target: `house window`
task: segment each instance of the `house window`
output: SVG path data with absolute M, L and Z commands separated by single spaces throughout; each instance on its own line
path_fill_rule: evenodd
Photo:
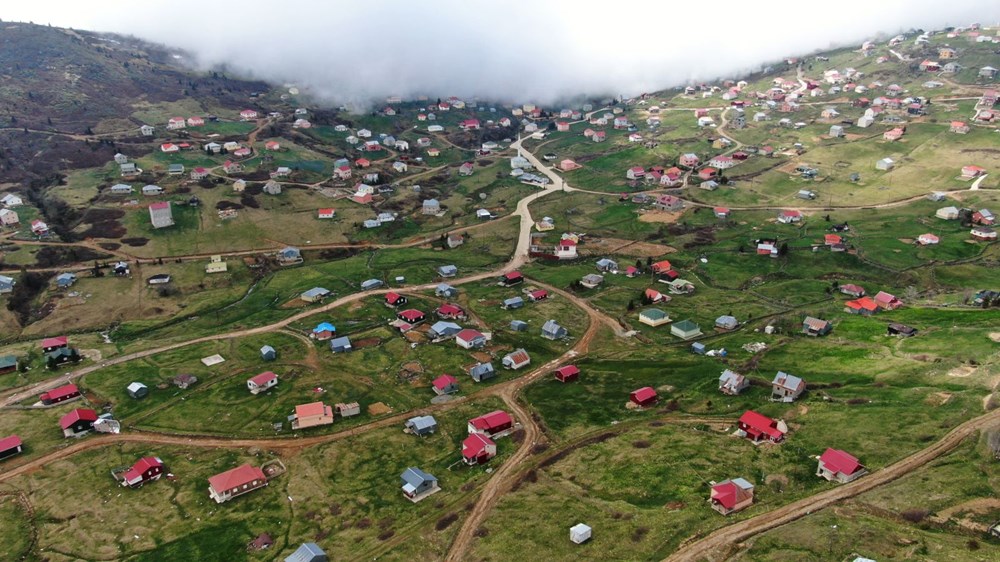
M 242 487 L 243 490 L 246 490 L 248 488 L 248 484 L 244 484 Z

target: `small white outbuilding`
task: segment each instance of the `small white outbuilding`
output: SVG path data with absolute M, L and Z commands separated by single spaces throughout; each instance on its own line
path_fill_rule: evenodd
M 570 528 L 570 540 L 576 544 L 580 544 L 590 539 L 591 538 L 592 530 L 590 526 L 580 523 Z

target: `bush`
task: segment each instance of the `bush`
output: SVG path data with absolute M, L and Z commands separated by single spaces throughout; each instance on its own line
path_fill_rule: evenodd
M 929 514 L 929 510 L 923 509 L 912 509 L 902 512 L 901 517 L 905 520 L 912 523 L 919 523 L 923 521 Z

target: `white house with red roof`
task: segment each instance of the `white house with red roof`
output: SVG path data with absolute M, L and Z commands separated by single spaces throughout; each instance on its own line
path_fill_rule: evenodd
M 709 161 L 709 165 L 715 168 L 720 169 L 727 169 L 732 167 L 737 163 L 732 157 L 724 155 L 720 155 L 713 158 Z
M 502 363 L 504 367 L 514 370 L 519 369 L 530 364 L 530 357 L 526 350 L 520 348 L 506 355 L 502 359 Z
M 973 165 L 966 165 L 961 170 L 961 174 L 963 179 L 971 179 L 976 178 L 986 173 L 986 169 L 979 166 Z
M 816 475 L 824 478 L 829 481 L 835 481 L 841 483 L 848 483 L 867 473 L 867 469 L 861 464 L 857 458 L 844 451 L 831 448 L 829 448 L 819 457 Z
M 0 439 L 0 460 L 13 456 L 22 452 L 23 450 L 23 443 L 19 436 L 15 435 L 11 435 Z
M 741 477 L 721 482 L 712 486 L 710 496 L 710 503 L 712 508 L 722 514 L 726 515 L 746 508 L 753 504 L 754 490 L 754 485 Z
M 555 123 L 557 132 L 570 132 L 570 123 L 562 121 L 558 121 Z
M 464 462 L 469 466 L 484 464 L 497 455 L 496 444 L 488 437 L 479 433 L 475 433 L 468 436 L 462 443 L 462 453 Z
M 336 215 L 336 210 L 333 208 L 320 208 L 317 213 L 317 219 L 333 219 Z
M 884 291 L 880 291 L 875 295 L 874 300 L 879 307 L 884 310 L 894 310 L 903 305 L 903 302 L 895 296 Z
M 272 151 L 276 151 L 280 149 L 280 143 L 274 140 L 270 140 L 265 143 L 265 150 Z
M 192 116 L 187 119 L 187 126 L 192 127 L 200 126 L 204 126 L 205 122 L 204 118 L 196 116 Z
M 564 238 L 557 243 L 554 249 L 555 256 L 559 259 L 574 259 L 578 257 L 577 250 L 577 242 L 570 238 Z
M 439 318 L 447 320 L 464 319 L 466 315 L 463 309 L 458 305 L 451 303 L 445 303 L 435 311 Z
M 267 485 L 267 480 L 262 470 L 249 464 L 245 464 L 208 478 L 210 497 L 220 504 L 239 496 L 261 488 Z
M 173 153 L 177 152 L 181 149 L 178 145 L 171 143 L 164 143 L 160 145 L 161 152 L 166 153 Z
M 489 437 L 496 438 L 507 435 L 514 427 L 514 422 L 512 417 L 506 412 L 502 410 L 496 410 L 469 420 L 467 426 L 468 434 L 481 434 Z
M 153 228 L 158 229 L 175 225 L 172 216 L 171 204 L 168 200 L 149 204 L 148 210 Z
M 931 233 L 925 233 L 918 236 L 917 241 L 918 245 L 933 245 L 937 244 L 941 241 L 938 236 Z
M 952 121 L 950 125 L 950 132 L 958 134 L 966 134 L 970 131 L 970 127 L 965 122 L 959 121 Z
M 683 167 L 692 168 L 697 167 L 700 161 L 697 155 L 693 153 L 685 153 L 680 156 L 678 160 L 678 165 Z
M 148 482 L 157 480 L 164 474 L 164 465 L 161 459 L 157 457 L 143 457 L 124 473 L 120 485 L 135 488 L 139 487 Z
M 487 340 L 486 336 L 477 330 L 468 328 L 459 332 L 455 337 L 456 343 L 461 347 L 465 349 L 475 349 L 485 346 Z
M 479 130 L 481 127 L 480 121 L 477 119 L 467 119 L 459 122 L 459 127 L 464 130 Z
M 197 181 L 209 177 L 209 170 L 203 167 L 195 167 L 190 174 L 190 178 Z
M 729 217 L 731 212 L 729 208 L 723 207 L 714 207 L 713 211 L 716 218 L 725 219 Z
M 633 180 L 640 179 L 645 177 L 645 169 L 641 166 L 636 166 L 628 169 L 626 173 L 626 179 Z
M 256 395 L 278 385 L 278 375 L 270 371 L 266 371 L 247 380 L 247 386 L 251 393 Z
M 184 129 L 186 126 L 186 122 L 185 118 L 181 117 L 173 117 L 168 119 L 167 128 L 169 130 L 173 130 Z
M 604 131 L 595 131 L 591 137 L 594 142 L 604 142 L 607 138 L 607 133 Z
M 786 210 L 780 212 L 777 218 L 777 222 L 784 224 L 789 224 L 793 223 L 800 222 L 802 218 L 802 213 L 797 210 Z
M 254 120 L 258 118 L 258 112 L 254 110 L 250 109 L 245 109 L 240 112 L 240 117 L 241 121 L 245 121 Z

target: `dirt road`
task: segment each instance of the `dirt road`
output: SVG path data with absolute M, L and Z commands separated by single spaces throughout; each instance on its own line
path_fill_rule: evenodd
M 996 410 L 959 425 L 939 441 L 881 470 L 876 471 L 853 482 L 839 486 L 743 521 L 724 527 L 685 545 L 664 560 L 667 562 L 698 562 L 706 560 L 716 561 L 727 559 L 735 545 L 764 532 L 789 523 L 840 501 L 851 498 L 910 474 L 916 469 L 946 454 L 955 448 L 965 439 L 986 428 L 1000 424 L 1000 410 Z

